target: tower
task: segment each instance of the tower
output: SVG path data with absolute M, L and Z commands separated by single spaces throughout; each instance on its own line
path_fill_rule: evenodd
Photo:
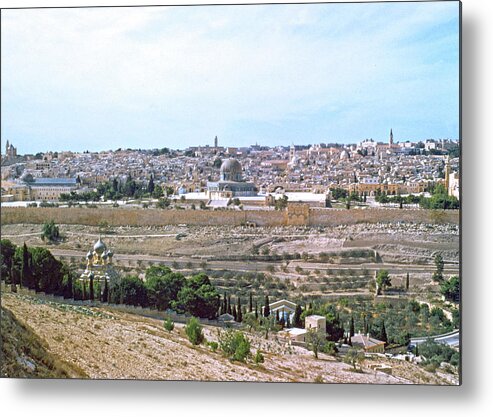
M 445 186 L 447 193 L 448 194 L 449 194 L 450 180 L 450 163 L 448 154 L 446 158 L 445 169 Z
M 290 150 L 289 159 L 292 161 L 296 154 L 296 150 L 294 145 L 293 143 L 290 147 Z
M 215 136 L 214 143 L 214 147 L 217 148 L 218 146 L 218 140 L 217 136 Z
M 8 155 L 9 151 L 9 140 L 6 141 L 5 155 Z
M 392 127 L 390 131 L 389 144 L 390 146 L 393 145 L 393 136 Z

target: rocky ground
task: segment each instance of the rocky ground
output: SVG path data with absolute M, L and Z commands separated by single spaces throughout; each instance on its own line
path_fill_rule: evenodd
M 154 319 L 102 309 L 74 306 L 58 303 L 41 302 L 36 298 L 7 293 L 2 293 L 2 305 L 24 325 L 29 327 L 44 343 L 49 354 L 77 369 L 90 378 L 103 379 L 201 380 L 208 381 L 318 382 L 337 383 L 406 384 L 412 383 L 449 384 L 448 380 L 412 364 L 406 363 L 407 369 L 402 369 L 402 362 L 383 358 L 379 360 L 396 369 L 395 376 L 373 370 L 363 362 L 363 373 L 353 372 L 350 366 L 331 356 L 321 355 L 317 361 L 310 352 L 300 348 L 293 348 L 272 337 L 267 341 L 259 335 L 249 333 L 253 351 L 260 348 L 265 355 L 265 364 L 255 366 L 250 360 L 246 363 L 231 362 L 218 352 L 214 353 L 205 344 L 195 348 L 185 337 L 182 325 L 177 324 L 171 333 L 164 330 L 162 322 Z M 205 335 L 209 341 L 217 338 L 217 328 L 205 327 Z

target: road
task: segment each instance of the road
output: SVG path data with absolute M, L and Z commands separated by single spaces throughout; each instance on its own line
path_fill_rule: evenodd
M 409 345 L 411 346 L 415 346 L 423 343 L 430 339 L 431 339 L 439 343 L 443 343 L 448 345 L 452 347 L 458 347 L 460 343 L 460 332 L 461 331 L 457 330 L 450 333 L 423 338 L 411 338 Z

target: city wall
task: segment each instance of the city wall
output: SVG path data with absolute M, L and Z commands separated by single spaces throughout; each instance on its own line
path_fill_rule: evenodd
M 97 225 L 105 221 L 111 226 L 151 226 L 178 225 L 182 224 L 207 226 L 220 225 L 236 226 L 250 223 L 259 226 L 281 226 L 285 225 L 314 226 L 334 226 L 343 224 L 412 222 L 417 223 L 446 223 L 459 224 L 459 211 L 455 210 L 440 211 L 436 210 L 404 209 L 325 209 L 304 207 L 292 204 L 284 211 L 249 210 L 241 211 L 178 210 L 108 208 L 101 209 L 89 208 L 24 208 L 2 207 L 1 212 L 1 224 L 41 224 L 51 219 L 58 224 Z

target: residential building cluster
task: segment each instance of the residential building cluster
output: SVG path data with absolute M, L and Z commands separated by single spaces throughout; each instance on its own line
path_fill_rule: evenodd
M 73 191 L 80 192 L 94 189 L 98 184 L 115 179 L 124 182 L 130 177 L 145 184 L 153 177 L 154 183 L 171 188 L 175 194 L 202 193 L 223 193 L 233 186 L 228 181 L 233 180 L 240 196 L 265 195 L 281 190 L 282 192 L 323 194 L 334 188 L 343 188 L 350 192 L 371 195 L 380 192 L 390 195 L 423 193 L 430 183 L 443 183 L 452 195 L 459 197 L 459 157 L 450 157 L 449 152 L 459 146 L 458 141 L 446 140 L 427 140 L 423 142 L 407 142 L 394 143 L 392 130 L 387 143 L 366 139 L 357 144 L 316 144 L 309 146 L 280 146 L 270 147 L 255 145 L 247 147 L 220 147 L 216 136 L 213 146 L 206 145 L 179 150 L 166 149 L 138 150 L 122 149 L 98 152 L 55 152 L 19 157 L 10 143 L 2 160 L 2 201 L 35 200 L 45 200 L 56 201 L 62 193 Z

